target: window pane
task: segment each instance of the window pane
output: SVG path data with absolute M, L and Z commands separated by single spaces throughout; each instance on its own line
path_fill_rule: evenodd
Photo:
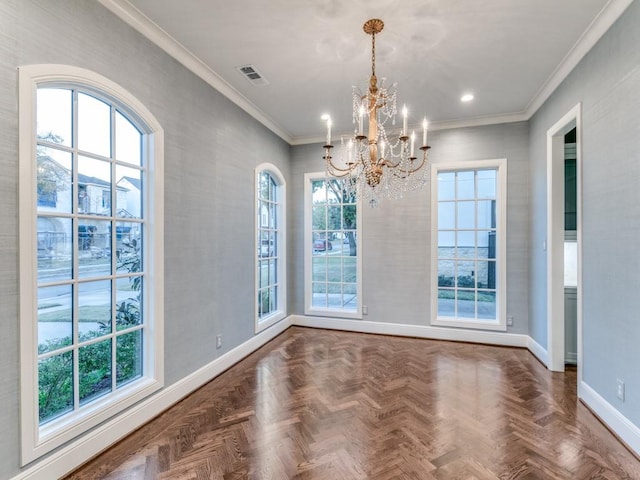
M 328 224 L 327 229 L 332 230 L 342 229 L 341 216 L 342 218 L 341 210 L 341 206 L 329 206 L 327 209 L 328 220 Z
M 495 219 L 495 200 L 487 200 L 483 201 L 477 201 L 478 211 L 478 224 L 477 228 L 486 229 L 492 228 L 496 228 Z
M 45 88 L 38 88 L 37 93 L 37 139 L 43 140 L 71 147 L 72 135 L 72 91 L 67 89 Z
M 341 258 L 336 256 L 327 258 L 327 280 L 330 282 L 340 282 L 342 279 L 342 265 Z
M 125 117 L 120 112 L 116 112 L 115 125 L 116 130 L 115 135 L 116 158 L 117 160 L 137 165 L 141 165 L 142 157 L 142 136 L 139 130 Z
M 455 199 L 455 172 L 448 172 L 444 173 L 438 173 L 437 180 L 438 178 L 438 200 L 451 200 Z
M 141 225 L 133 222 L 117 222 L 115 227 L 116 231 L 116 264 L 118 273 L 133 273 L 142 271 L 142 250 Z
M 326 281 L 327 275 L 327 261 L 326 257 L 312 257 L 312 281 Z
M 51 351 L 70 345 L 72 342 L 73 328 L 72 311 L 72 285 L 61 285 L 57 286 L 38 288 L 38 353 L 42 354 Z
M 455 244 L 455 231 L 438 231 L 438 258 L 450 258 L 454 256 L 453 248 Z
M 49 148 L 37 145 L 37 206 L 39 211 L 52 211 L 64 213 L 72 213 L 72 158 L 71 153 L 64 152 L 53 148 Z
M 457 247 L 456 254 L 457 258 L 469 258 L 473 259 L 476 257 L 475 240 L 475 231 L 458 231 L 456 235 L 457 239 Z
M 457 202 L 457 228 L 462 229 L 471 229 L 475 228 L 475 201 L 465 201 L 463 202 Z
M 357 224 L 357 220 L 356 205 L 343 205 L 343 229 L 355 229 Z
M 326 283 L 314 282 L 312 285 L 312 307 L 327 307 L 326 287 Z
M 38 365 L 39 409 L 39 417 L 40 425 L 72 410 L 73 408 L 73 353 L 70 351 L 62 354 L 39 360 Z
M 78 164 L 78 212 L 84 214 L 111 215 L 110 195 L 111 193 L 111 166 L 109 162 L 94 159 L 87 157 L 79 157 Z
M 116 165 L 116 177 L 117 181 L 116 192 L 116 210 L 114 214 L 119 217 L 128 218 L 142 218 L 143 210 L 142 196 L 144 187 L 141 180 L 142 171 L 120 165 Z
M 438 287 L 454 287 L 455 271 L 455 261 L 442 261 L 441 259 L 438 263 Z
M 343 282 L 348 283 L 357 283 L 357 259 L 354 257 L 347 257 L 343 259 Z
M 38 282 L 49 282 L 72 279 L 72 238 L 71 219 L 67 218 L 51 217 L 44 217 L 42 216 L 37 218 L 37 244 Z
M 343 298 L 344 308 L 351 310 L 356 310 L 357 306 L 357 286 L 355 283 L 343 284 Z
M 79 348 L 79 390 L 80 404 L 83 405 L 111 391 L 112 384 L 111 377 L 111 367 L 112 363 L 111 338 L 100 342 Z
M 471 261 L 458 261 L 457 264 L 457 288 L 475 288 L 475 262 Z
M 455 228 L 455 202 L 438 202 L 438 229 L 451 229 Z
M 143 319 L 142 312 L 142 286 L 143 278 L 139 276 L 132 276 L 125 278 L 120 278 L 116 280 L 116 330 L 118 331 L 142 324 Z
M 111 333 L 111 281 L 108 280 L 93 282 L 83 282 L 78 284 L 78 297 L 79 311 L 78 316 L 79 340 L 83 341 L 103 335 Z
M 313 206 L 312 209 L 312 230 L 326 230 L 327 226 L 326 213 L 326 206 Z
M 449 289 L 438 289 L 438 317 L 455 317 L 455 290 Z
M 273 229 L 277 228 L 277 204 L 273 203 L 269 203 L 268 205 L 269 219 L 268 226 Z
M 276 311 L 277 299 L 277 286 L 273 286 L 269 288 L 269 312 L 271 313 Z
M 478 192 L 478 198 L 496 198 L 496 170 L 480 170 L 477 172 Z
M 476 318 L 475 305 L 476 307 L 476 293 L 472 290 L 458 290 L 456 294 L 457 298 L 456 300 L 457 316 L 460 318 Z
M 78 256 L 79 270 L 78 274 L 79 278 L 111 275 L 111 242 L 110 227 L 111 223 L 108 221 L 99 221 L 82 219 L 81 221 L 86 222 L 78 225 Z
M 324 180 L 315 180 L 311 182 L 312 184 L 312 195 L 313 195 L 312 199 L 314 204 L 319 203 L 326 203 L 326 191 L 325 184 Z
M 138 330 L 118 336 L 116 340 L 116 378 L 117 388 L 133 380 L 142 376 L 143 370 L 142 366 L 143 356 L 142 330 Z
M 497 319 L 496 314 L 496 292 L 478 292 L 478 318 L 482 319 L 495 320 Z
M 473 199 L 475 196 L 475 171 L 461 171 L 456 173 L 457 179 L 457 200 L 466 199 Z
M 491 261 L 478 261 L 476 265 L 477 269 L 476 275 L 477 281 L 477 288 L 484 288 L 482 289 L 491 288 L 491 289 L 495 288 L 495 262 Z
M 343 308 L 342 299 L 342 287 L 340 283 L 336 284 L 328 283 L 327 286 L 327 300 L 329 308 Z
M 332 204 L 341 203 L 342 199 L 342 181 L 335 179 L 326 179 L 327 189 L 327 203 Z
M 478 254 L 478 258 L 487 258 L 496 259 L 496 245 L 495 241 L 496 237 L 496 231 L 477 231 Z
M 78 97 L 78 148 L 81 150 L 106 157 L 110 157 L 111 132 L 110 123 L 110 117 L 111 111 L 110 106 L 94 97 L 79 92 Z
M 269 285 L 273 285 L 277 283 L 277 275 L 276 260 L 270 260 L 269 263 Z
M 258 194 L 259 198 L 265 200 L 269 198 L 269 175 L 265 172 L 260 172 L 259 177 Z

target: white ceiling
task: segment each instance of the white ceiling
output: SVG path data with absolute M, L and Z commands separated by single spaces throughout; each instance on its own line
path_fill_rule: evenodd
M 371 70 L 371 38 L 363 32 L 362 25 L 368 18 L 380 18 L 386 23 L 383 32 L 376 36 L 376 74 L 391 83 L 398 82 L 398 102 L 406 103 L 410 111 L 410 123 L 419 124 L 425 115 L 436 128 L 522 120 L 529 117 L 632 0 L 180 0 L 99 0 L 105 5 L 194 71 L 283 138 L 294 144 L 320 140 L 325 129 L 320 117 L 324 113 L 331 114 L 336 132 L 352 131 L 351 86 L 358 85 L 365 90 Z M 250 63 L 268 80 L 268 85 L 254 86 L 235 69 Z M 472 102 L 462 103 L 459 96 L 470 91 L 476 96 Z

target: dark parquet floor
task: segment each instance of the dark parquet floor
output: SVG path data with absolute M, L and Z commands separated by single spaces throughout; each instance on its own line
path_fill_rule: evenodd
M 527 350 L 519 349 L 341 332 L 293 327 L 71 475 L 69 479 L 173 479 L 178 480 L 301 479 L 335 480 L 372 479 L 640 479 L 640 463 L 576 398 L 576 372 L 550 373 Z

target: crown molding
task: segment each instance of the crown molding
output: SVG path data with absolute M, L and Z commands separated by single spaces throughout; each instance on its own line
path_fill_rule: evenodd
M 617 20 L 634 0 L 609 0 L 571 49 L 552 73 L 547 79 L 525 108 L 524 112 L 526 120 L 530 119 L 566 78 L 582 59 Z
M 272 120 L 272 119 L 185 47 L 126 0 L 98 0 L 98 2 L 140 33 L 146 37 L 172 57 L 231 101 L 289 144 L 292 144 L 292 137 Z
M 126 0 L 98 0 L 98 2 L 150 40 L 267 128 L 291 145 L 300 145 L 323 142 L 323 136 L 303 137 L 293 137 L 248 99 L 175 39 Z M 580 61 L 584 57 L 634 0 L 609 0 L 597 16 L 529 102 L 522 112 L 437 122 L 429 125 L 432 130 L 439 130 L 470 127 L 525 121 L 529 120 L 567 77 Z

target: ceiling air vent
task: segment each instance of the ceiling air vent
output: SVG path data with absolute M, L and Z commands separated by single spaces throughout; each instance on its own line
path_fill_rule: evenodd
M 251 65 L 246 65 L 237 67 L 236 68 L 246 79 L 254 85 L 266 85 L 269 83 L 260 72 L 258 72 L 255 66 Z

